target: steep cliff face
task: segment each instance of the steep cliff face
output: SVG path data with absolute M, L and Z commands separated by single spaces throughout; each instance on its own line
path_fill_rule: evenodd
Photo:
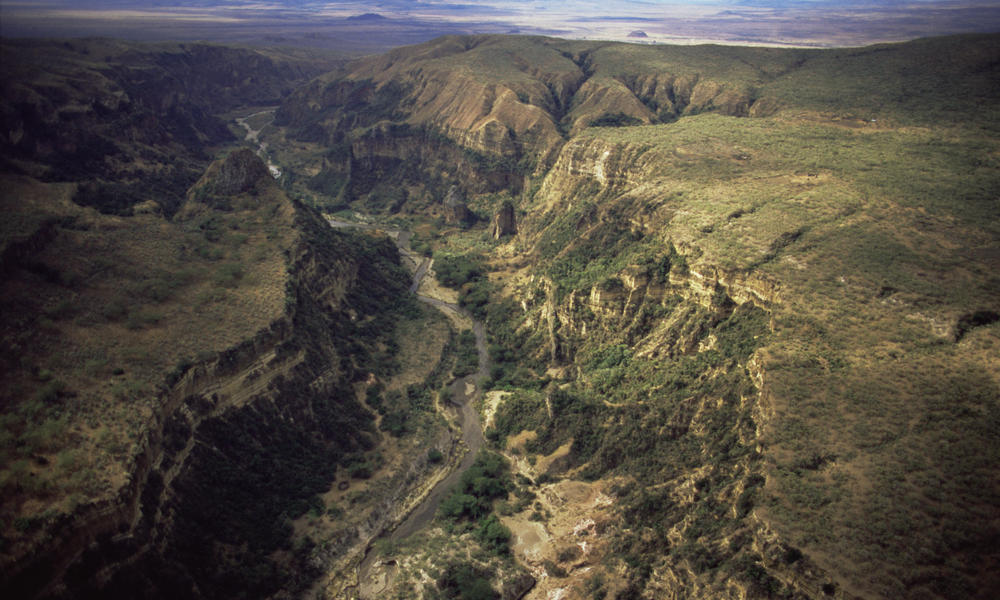
M 765 538 L 751 516 L 767 471 L 758 438 L 761 399 L 751 371 L 755 354 L 771 337 L 769 312 L 751 301 L 735 303 L 721 285 L 706 299 L 687 274 L 663 275 L 634 267 L 608 281 L 557 296 L 552 282 L 543 279 L 515 293 L 514 298 L 535 298 L 521 304 L 512 343 L 546 365 L 547 374 L 558 382 L 545 390 L 542 398 L 521 392 L 519 402 L 499 406 L 498 422 L 520 424 L 500 430 L 501 435 L 522 438 L 521 428 L 535 432 L 521 451 L 541 456 L 529 475 L 553 480 L 601 482 L 616 510 L 609 515 L 600 504 L 579 506 L 569 517 L 586 527 L 587 518 L 602 523 L 587 538 L 584 557 L 542 548 L 542 556 L 571 556 L 561 568 L 581 574 L 553 584 L 584 594 L 590 584 L 579 570 L 587 566 L 599 572 L 601 585 L 613 593 L 631 592 L 666 597 L 758 597 L 779 580 L 784 567 L 773 559 L 790 548 L 787 540 Z M 785 593 L 803 593 L 803 585 L 788 585 Z M 524 554 L 527 564 L 542 567 L 543 561 Z M 745 577 L 743 569 L 758 569 L 757 579 Z M 558 544 L 575 542 L 569 535 Z
M 328 490 L 338 468 L 372 450 L 378 438 L 372 413 L 360 404 L 351 383 L 383 371 L 397 311 L 406 309 L 408 280 L 394 245 L 388 240 L 334 231 L 312 210 L 289 201 L 275 186 L 256 156 L 240 162 L 239 154 L 211 168 L 204 184 L 214 190 L 234 181 L 227 166 L 234 162 L 260 174 L 249 193 L 231 196 L 224 213 L 250 231 L 251 215 L 267 213 L 285 241 L 285 298 L 270 323 L 247 339 L 211 356 L 179 365 L 147 400 L 150 409 L 128 454 L 124 480 L 109 494 L 82 501 L 62 516 L 39 520 L 27 533 L 38 533 L 5 548 L 20 554 L 6 557 L 3 588 L 20 597 L 89 597 L 93 595 L 175 597 L 269 596 L 281 590 L 300 590 L 314 577 L 308 544 L 292 548 L 290 521 L 312 507 L 317 496 Z M 180 223 L 209 222 L 220 214 L 193 195 L 177 217 Z
M 928 497 L 895 495 L 883 467 L 911 485 L 938 467 L 908 465 L 900 457 L 955 429 L 951 421 L 921 428 L 902 427 L 913 403 L 929 410 L 946 399 L 993 414 L 996 405 L 981 396 L 945 393 L 920 373 L 930 365 L 914 347 L 936 346 L 934 372 L 949 363 L 964 374 L 948 378 L 995 394 L 997 383 L 984 350 L 996 342 L 952 348 L 947 323 L 957 324 L 971 307 L 991 303 L 976 284 L 941 296 L 903 271 L 936 262 L 940 254 L 899 255 L 895 273 L 877 258 L 862 258 L 872 239 L 864 224 L 874 210 L 859 187 L 901 201 L 893 184 L 864 182 L 864 174 L 824 165 L 817 174 L 798 175 L 800 146 L 810 144 L 805 128 L 777 126 L 777 121 L 746 122 L 701 115 L 667 126 L 584 133 L 566 144 L 531 202 L 521 205 L 528 216 L 520 224 L 521 270 L 505 281 L 515 303 L 497 324 L 500 340 L 559 383 L 557 393 L 549 387 L 536 420 L 515 417 L 533 411 L 533 400 L 520 400 L 498 414 L 538 433 L 525 449 L 543 456 L 570 442 L 569 453 L 546 472 L 573 477 L 624 477 L 615 494 L 622 508 L 619 532 L 606 539 L 630 567 L 627 587 L 664 597 L 756 597 L 781 593 L 815 597 L 875 597 L 932 593 L 914 574 L 928 564 L 909 549 L 929 544 L 932 536 L 912 531 L 879 555 L 841 542 L 834 530 L 885 548 L 887 528 L 863 521 L 864 511 L 892 511 L 922 523 L 940 510 Z M 963 452 L 963 466 L 947 461 L 979 485 L 939 482 L 975 506 L 993 505 L 996 495 L 982 490 L 992 459 Z M 940 230 L 893 209 L 892 227 L 879 227 L 882 244 L 938 238 Z M 938 576 L 981 596 L 992 584 L 992 577 L 978 568 L 938 571 Z M 953 551 L 979 555 L 992 534 L 969 532 L 967 543 L 945 542 Z M 860 407 L 861 398 L 880 407 L 857 421 L 846 406 Z M 906 304 L 929 294 L 940 298 L 935 308 Z M 972 426 L 973 445 L 985 448 L 985 429 Z M 878 331 L 913 337 L 892 341 L 862 322 L 879 322 Z M 857 135 L 831 126 L 823 131 L 833 139 Z M 966 222 L 969 239 L 986 239 L 975 223 Z M 976 510 L 948 517 L 955 528 Z M 888 139 L 874 132 L 865 137 L 874 145 Z M 904 152 L 894 170 L 915 159 Z M 893 496 L 892 510 L 876 498 Z M 892 394 L 877 395 L 891 379 Z M 942 210 L 925 204 L 925 215 Z
M 491 58 L 493 50 L 515 52 L 507 38 L 460 38 L 448 36 L 414 49 L 393 52 L 356 63 L 343 72 L 321 77 L 296 93 L 279 111 L 278 123 L 288 125 L 302 137 L 322 136 L 329 141 L 336 141 L 353 128 L 370 126 L 382 120 L 402 121 L 439 132 L 462 147 L 492 156 L 513 157 L 515 161 L 522 155 L 536 155 L 561 140 L 550 115 L 544 109 L 519 99 L 529 87 L 537 96 L 550 94 L 542 81 L 533 81 L 527 64 L 504 64 Z M 556 70 L 573 71 L 576 66 L 562 58 Z M 493 67 L 500 69 L 502 77 L 485 77 Z M 477 61 L 495 61 L 490 64 L 478 64 L 488 72 L 476 71 Z M 486 51 L 475 48 L 496 47 Z
M 503 203 L 494 216 L 492 231 L 492 236 L 496 241 L 507 235 L 513 235 L 517 233 L 517 227 L 514 207 L 512 203 L 508 201 Z
M 416 163 L 408 181 L 444 174 L 439 193 L 457 170 L 470 179 L 469 204 L 494 210 L 501 200 L 472 173 L 498 172 L 516 158 L 525 183 L 508 189 L 518 217 L 517 234 L 482 252 L 496 271 L 463 287 L 463 298 L 478 297 L 496 345 L 492 383 L 506 392 L 494 399 L 491 437 L 504 446 L 540 500 L 506 522 L 524 532 L 514 550 L 540 581 L 533 595 L 656 597 L 987 597 L 994 584 L 996 528 L 984 516 L 1000 505 L 991 473 L 1000 461 L 991 441 L 998 413 L 996 304 L 994 200 L 996 115 L 975 108 L 996 103 L 996 36 L 941 39 L 836 51 L 641 46 L 475 36 L 449 38 L 360 62 L 343 72 L 323 77 L 281 109 L 282 122 L 308 139 L 352 145 L 378 131 L 379 145 L 370 155 L 389 154 L 401 162 L 350 162 L 351 176 L 394 177 Z M 425 169 L 442 148 L 461 149 L 480 158 L 433 174 Z M 431 143 L 408 164 L 398 140 L 415 143 L 414 130 Z M 441 248 L 483 248 L 490 231 L 479 231 Z M 396 208 L 420 213 L 427 205 L 404 199 Z M 580 555 L 561 546 L 579 543 L 589 533 Z M 969 436 L 955 449 L 956 431 Z
M 619 44 L 591 44 L 544 38 L 489 36 L 447 37 L 416 47 L 401 49 L 348 66 L 343 72 L 322 77 L 296 93 L 279 114 L 279 122 L 300 130 L 300 136 L 333 141 L 355 127 L 366 127 L 385 119 L 432 127 L 462 147 L 493 155 L 520 157 L 528 156 L 545 165 L 568 133 L 576 133 L 602 117 L 610 123 L 617 117 L 639 123 L 670 121 L 684 115 L 713 110 L 735 116 L 748 116 L 756 99 L 749 85 L 734 84 L 721 77 L 705 77 L 699 72 L 712 63 L 704 57 L 674 49 L 633 47 Z M 659 68 L 652 73 L 633 63 L 636 58 Z
M 352 140 L 348 160 L 327 165 L 322 174 L 339 178 L 347 200 L 363 198 L 365 206 L 372 210 L 395 212 L 405 209 L 409 211 L 426 210 L 429 206 L 441 204 L 451 187 L 457 183 L 470 192 L 479 194 L 504 190 L 519 190 L 523 182 L 521 168 L 511 160 L 490 158 L 465 149 L 448 139 L 417 129 L 382 125 L 371 128 L 367 133 Z
M 297 516 L 311 506 L 314 498 L 329 488 L 339 466 L 375 446 L 378 438 L 371 413 L 359 403 L 350 382 L 367 376 L 380 357 L 373 346 L 381 340 L 372 328 L 385 326 L 406 284 L 393 245 L 329 234 L 316 216 L 304 212 L 299 221 L 308 241 L 292 251 L 288 315 L 251 343 L 222 355 L 217 362 L 195 369 L 174 392 L 183 401 L 166 417 L 161 452 L 145 487 L 135 539 L 147 539 L 137 563 L 124 565 L 104 588 L 115 595 L 152 590 L 165 597 L 179 591 L 187 595 L 214 597 L 238 592 L 258 597 L 299 589 L 318 574 L 309 565 L 311 546 L 291 547 L 291 526 L 282 519 Z
M 445 216 L 446 221 L 451 224 L 465 224 L 472 220 L 472 215 L 468 208 L 464 193 L 456 186 L 452 186 L 449 190 L 444 200 Z

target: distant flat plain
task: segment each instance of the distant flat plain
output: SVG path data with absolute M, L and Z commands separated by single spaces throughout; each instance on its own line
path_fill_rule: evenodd
M 914 4 L 846 2 L 835 9 L 797 2 L 779 9 L 780 3 L 733 4 L 729 9 L 714 5 L 647 4 L 643 11 L 620 12 L 612 5 L 601 13 L 594 8 L 578 11 L 568 5 L 561 9 L 554 6 L 505 3 L 488 10 L 452 14 L 445 9 L 435 12 L 406 11 L 356 14 L 295 8 L 237 9 L 223 5 L 178 7 L 132 8 L 95 3 L 68 4 L 60 0 L 38 3 L 0 2 L 0 34 L 4 37 L 111 37 L 151 41 L 205 41 L 258 45 L 292 45 L 324 48 L 355 54 L 370 54 L 405 45 L 419 43 L 445 34 L 514 33 L 581 39 L 684 44 L 713 43 L 744 45 L 819 47 L 850 47 L 946 34 L 1000 31 L 1000 4 L 993 2 L 949 2 Z

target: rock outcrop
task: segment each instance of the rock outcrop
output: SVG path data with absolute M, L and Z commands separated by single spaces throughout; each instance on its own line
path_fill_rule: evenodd
M 495 215 L 493 220 L 492 235 L 494 239 L 498 240 L 507 235 L 513 235 L 517 233 L 517 228 L 514 205 L 508 200 L 504 202 Z
M 457 185 L 452 185 L 447 194 L 444 201 L 445 215 L 446 221 L 451 224 L 464 224 L 470 222 L 473 216 L 466 203 L 464 195 Z
M 224 211 L 228 211 L 244 209 L 253 210 L 259 205 L 258 195 L 266 189 L 278 190 L 275 182 L 263 160 L 251 150 L 245 148 L 234 151 L 209 165 L 204 174 L 188 191 L 186 201 L 177 212 L 176 220 L 183 221 L 203 212 L 206 208 Z
M 270 172 L 262 160 L 251 149 L 241 149 L 229 154 L 219 166 L 216 172 L 210 176 L 210 180 L 207 184 L 214 193 L 228 196 L 246 192 L 253 188 L 259 181 L 270 178 Z
M 534 588 L 536 581 L 531 575 L 526 573 L 504 583 L 501 595 L 501 600 L 520 600 Z

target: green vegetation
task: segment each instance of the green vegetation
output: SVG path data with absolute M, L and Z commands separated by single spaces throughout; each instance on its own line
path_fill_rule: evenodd
M 72 199 L 82 206 L 91 206 L 107 214 L 132 215 L 133 208 L 152 201 L 169 218 L 183 205 L 187 191 L 203 172 L 209 154 L 206 147 L 234 142 L 236 138 L 218 115 L 244 105 L 261 103 L 280 97 L 291 83 L 304 81 L 330 63 L 310 57 L 259 51 L 204 44 L 140 44 L 108 39 L 89 39 L 66 43 L 54 40 L 4 40 L 3 45 L 4 62 L 0 76 L 17 84 L 2 98 L 3 112 L 11 117 L 11 126 L 26 132 L 18 141 L 5 147 L 4 171 L 34 173 L 42 180 L 82 183 Z M 173 94 L 178 81 L 184 81 L 185 93 L 166 103 L 161 100 Z
M 384 461 L 374 447 L 377 439 L 373 415 L 355 400 L 350 381 L 373 371 L 383 378 L 394 369 L 395 327 L 398 318 L 417 309 L 405 292 L 408 279 L 391 242 L 353 233 L 331 231 L 312 213 L 299 215 L 309 252 L 304 253 L 333 265 L 348 261 L 357 268 L 357 279 L 345 280 L 344 303 L 367 317 L 356 322 L 334 317 L 313 290 L 314 281 L 307 276 L 291 280 L 287 294 L 296 335 L 284 340 L 276 353 L 279 357 L 301 355 L 296 371 L 272 381 L 270 393 L 200 423 L 195 431 L 183 417 L 173 417 L 165 429 L 165 445 L 168 457 L 185 445 L 190 435 L 197 440 L 174 487 L 179 496 L 174 509 L 181 523 L 166 541 L 166 552 L 146 559 L 162 566 L 183 564 L 201 589 L 225 589 L 249 596 L 265 595 L 290 585 L 275 557 L 276 551 L 288 552 L 295 569 L 307 574 L 312 541 L 305 536 L 293 547 L 291 520 L 308 513 L 317 518 L 327 510 L 318 495 L 327 491 L 339 465 L 353 479 L 370 479 Z M 426 387 L 413 384 L 405 395 L 412 411 L 428 410 L 430 402 Z M 316 373 L 325 373 L 334 358 L 340 359 L 341 378 L 317 385 Z M 112 583 L 111 589 L 123 593 L 136 584 L 126 579 Z M 233 548 L 221 554 L 214 551 L 219 540 Z M 291 263 L 288 270 L 296 274 L 307 265 Z M 169 584 L 154 577 L 155 588 Z
M 457 362 L 452 374 L 457 378 L 474 373 L 478 370 L 479 358 L 475 335 L 472 330 L 462 330 L 459 334 L 457 344 Z
M 525 430 L 534 430 L 546 421 L 547 415 L 544 400 L 538 392 L 534 393 L 521 390 L 517 390 L 507 397 L 495 415 L 493 427 L 486 431 L 485 435 L 489 439 L 496 442 L 517 434 Z
M 175 168 L 164 174 L 151 174 L 141 180 L 109 183 L 95 180 L 79 188 L 73 199 L 78 205 L 94 207 L 103 213 L 127 216 L 132 216 L 134 206 L 154 197 L 165 213 L 174 214 L 184 202 L 185 192 L 197 181 L 197 172 L 190 167 L 182 170 Z M 79 165 L 78 158 L 66 158 L 64 162 Z M 107 153 L 98 150 L 96 154 L 88 153 L 88 158 L 100 156 Z M 103 171 L 103 165 L 95 165 L 97 174 Z
M 516 390 L 501 404 L 486 438 L 500 443 L 525 429 L 538 434 L 526 442 L 526 452 L 545 456 L 570 441 L 570 468 L 578 467 L 581 478 L 596 479 L 617 475 L 634 482 L 618 491 L 628 533 L 621 533 L 616 542 L 617 551 L 640 578 L 632 582 L 641 590 L 647 572 L 666 556 L 689 561 L 697 572 L 707 571 L 736 558 L 732 553 L 717 554 L 707 549 L 734 529 L 755 503 L 755 491 L 764 479 L 755 474 L 761 456 L 743 441 L 754 426 L 749 411 L 737 409 L 740 397 L 753 393 L 753 386 L 743 367 L 752 353 L 769 339 L 767 312 L 745 305 L 698 335 L 703 339 L 714 336 L 714 349 L 668 360 L 637 357 L 627 344 L 586 345 L 577 352 L 576 362 L 584 376 L 571 386 L 550 387 L 543 392 Z M 663 492 L 651 492 L 657 484 L 679 478 L 695 469 L 708 467 L 709 474 L 694 505 L 677 506 Z M 675 549 L 665 542 L 662 534 L 692 512 L 698 516 L 683 529 L 687 544 Z M 739 515 L 733 518 L 728 504 L 716 499 L 742 487 Z M 698 406 L 720 396 L 721 402 L 699 415 L 696 434 L 693 418 Z M 690 317 L 692 323 L 705 317 L 696 313 Z
M 443 254 L 435 256 L 435 273 L 438 280 L 442 285 L 458 289 L 467 284 L 475 283 L 485 278 L 485 269 L 481 259 L 468 255 L 454 255 Z
M 627 347 L 619 345 L 593 349 L 580 363 L 587 375 L 584 385 L 568 389 L 550 389 L 543 393 L 518 391 L 501 405 L 488 438 L 500 440 L 524 430 L 535 430 L 539 435 L 527 444 L 527 451 L 548 454 L 569 440 L 573 441 L 571 454 L 576 464 L 587 465 L 586 476 L 595 478 L 615 471 L 650 482 L 681 469 L 683 464 L 696 465 L 708 457 L 712 462 L 731 460 L 746 453 L 727 433 L 720 442 L 725 450 L 703 454 L 700 445 L 707 441 L 686 438 L 686 426 L 682 421 L 693 399 L 720 394 L 731 400 L 751 385 L 739 366 L 767 338 L 767 316 L 762 310 L 743 308 L 702 335 L 715 335 L 718 340 L 716 350 L 666 361 L 630 358 Z M 713 416 L 711 426 L 721 433 L 737 426 L 747 415 L 739 415 L 729 407 L 722 407 Z M 677 422 L 677 429 L 659 439 L 652 450 L 643 423 L 654 417 L 665 423 Z M 546 405 L 551 409 L 551 420 Z
M 472 466 L 462 474 L 461 480 L 446 499 L 441 503 L 439 514 L 456 527 L 471 521 L 479 521 L 480 527 L 491 511 L 493 500 L 505 497 L 510 486 L 507 461 L 501 455 L 483 450 L 478 454 Z
M 621 127 L 638 125 L 643 122 L 638 119 L 622 112 L 612 114 L 605 114 L 600 117 L 589 122 L 589 127 Z
M 481 450 L 472 466 L 462 474 L 460 482 L 442 502 L 438 510 L 440 517 L 446 521 L 450 530 L 459 531 L 472 528 L 474 536 L 485 549 L 494 554 L 502 556 L 509 553 L 510 530 L 500 522 L 497 516 L 492 511 L 494 501 L 506 497 L 513 485 L 509 475 L 509 466 L 506 460 L 499 454 Z
M 856 186 L 853 190 L 836 189 L 839 196 L 826 199 L 816 198 L 814 209 L 832 209 L 838 212 L 863 206 L 863 197 L 892 197 L 909 206 L 920 207 L 934 214 L 947 214 L 988 227 L 987 213 L 995 208 L 992 193 L 997 185 L 992 173 L 996 166 L 987 159 L 993 144 L 987 132 L 968 124 L 944 130 L 885 129 L 844 126 L 835 121 L 793 121 L 785 119 L 737 119 L 715 115 L 700 115 L 669 126 L 650 126 L 621 129 L 599 129 L 584 133 L 609 141 L 636 144 L 658 149 L 684 148 L 709 136 L 713 146 L 676 157 L 661 156 L 661 164 L 682 170 L 686 179 L 707 182 L 731 181 L 741 183 L 740 194 L 786 204 L 789 215 L 803 215 L 802 205 L 796 206 L 794 198 L 784 199 L 762 194 L 765 189 L 744 188 L 740 179 L 747 175 L 750 166 L 754 172 L 776 172 L 790 170 L 801 175 L 833 175 Z M 751 163 L 725 158 L 725 150 L 747 155 Z
M 394 391 L 386 393 L 382 399 L 375 401 L 369 400 L 369 405 L 376 409 L 382 416 L 380 428 L 397 437 L 415 431 L 414 427 L 422 422 L 419 418 L 421 414 L 430 414 L 432 410 L 431 394 L 433 389 L 425 383 L 409 385 L 404 392 Z M 378 388 L 370 388 L 370 391 Z
M 445 598 L 459 600 L 497 600 L 500 596 L 493 590 L 491 582 L 492 574 L 488 571 L 467 563 L 449 565 L 436 583 L 438 588 L 443 594 Z
M 52 232 L 34 252 L 34 270 L 11 264 L 8 276 L 17 293 L 4 301 L 5 313 L 15 302 L 39 315 L 37 327 L 21 326 L 4 329 L 5 406 L 0 437 L 0 488 L 3 492 L 2 521 L 23 526 L 4 531 L 0 552 L 19 552 L 47 536 L 74 511 L 118 496 L 122 479 L 147 441 L 148 421 L 163 404 L 156 398 L 198 366 L 184 410 L 164 415 L 163 470 L 191 444 L 172 482 L 172 512 L 185 522 L 164 536 L 162 548 L 114 576 L 104 591 L 110 595 L 133 596 L 139 590 L 164 590 L 193 585 L 206 592 L 228 588 L 234 595 L 261 596 L 292 587 L 282 572 L 308 573 L 309 540 L 292 547 L 292 519 L 326 512 L 317 495 L 327 492 L 339 466 L 356 480 L 373 476 L 383 461 L 373 447 L 377 434 L 373 415 L 354 400 L 351 382 L 369 376 L 386 377 L 397 367 L 396 321 L 419 309 L 407 291 L 408 278 L 392 241 L 355 233 L 332 231 L 318 216 L 289 202 L 277 188 L 261 187 L 250 202 L 235 201 L 223 212 L 193 200 L 170 221 L 152 213 L 112 220 L 66 203 L 57 207 L 75 217 L 54 222 Z M 136 527 L 151 527 L 165 483 L 155 469 L 142 489 L 146 520 Z M 251 396 L 233 400 L 230 392 L 200 393 L 208 375 L 217 382 L 245 376 Z M 425 413 L 430 405 L 429 391 L 414 385 L 405 399 Z M 339 286 L 337 305 L 359 316 L 356 322 L 342 317 L 321 293 L 332 285 Z M 131 552 L 130 542 L 102 541 L 102 552 Z M 81 591 L 92 585 L 70 573 L 65 584 Z M 271 353 L 270 362 L 244 371 L 261 352 Z M 189 574 L 180 584 L 170 578 L 180 568 Z
M 502 524 L 496 514 L 491 514 L 480 520 L 478 526 L 475 531 L 475 536 L 482 546 L 491 552 L 498 555 L 505 555 L 509 553 L 509 543 L 512 535 L 510 530 Z
M 459 290 L 459 303 L 478 318 L 483 318 L 494 287 L 489 281 L 482 258 L 471 254 L 451 254 L 440 253 L 435 254 L 434 271 L 439 282 L 443 285 L 454 288 Z
M 586 289 L 599 283 L 609 284 L 617 280 L 616 276 L 630 265 L 644 266 L 653 280 L 661 283 L 665 282 L 673 261 L 682 264 L 683 260 L 678 256 L 675 248 L 670 244 L 668 254 L 663 254 L 662 244 L 629 227 L 623 215 L 601 209 L 597 203 L 586 202 L 559 216 L 546 227 L 537 246 L 538 255 L 545 260 L 545 272 L 556 285 L 557 297 L 561 300 L 569 291 Z
M 998 105 L 996 36 L 966 36 L 843 50 L 654 46 L 483 36 L 445 39 L 356 66 L 356 74 L 422 82 L 419 95 L 401 87 L 394 118 L 410 124 L 405 136 L 384 135 L 379 143 L 405 148 L 424 114 L 459 132 L 481 102 L 473 90 L 503 84 L 515 97 L 486 137 L 462 144 L 493 143 L 512 159 L 552 156 L 529 183 L 506 184 L 519 209 L 517 237 L 501 241 L 495 254 L 472 230 L 437 239 L 439 275 L 488 326 L 492 387 L 509 390 L 486 436 L 500 447 L 523 430 L 534 432 L 515 447 L 532 462 L 570 443 L 569 451 L 538 478 L 614 479 L 623 528 L 611 533 L 614 570 L 627 581 L 591 580 L 586 591 L 595 597 L 649 595 L 651 577 L 676 577 L 680 588 L 722 591 L 723 582 L 741 582 L 752 596 L 783 597 L 808 589 L 885 597 L 960 597 L 996 587 L 973 567 L 996 559 L 986 540 L 997 534 L 983 516 L 1000 505 L 989 482 L 999 459 L 988 450 L 996 406 L 995 356 L 1000 279 L 995 276 Z M 459 136 L 425 128 L 427 155 L 405 181 L 431 181 L 442 168 L 474 183 L 469 206 L 489 209 L 500 195 L 478 177 L 497 166 L 472 154 L 451 155 Z M 434 76 L 473 91 L 461 110 L 424 104 Z M 454 519 L 483 518 L 475 496 L 461 491 L 448 500 Z M 784 546 L 764 557 L 750 515 L 774 531 Z M 368 178 L 414 167 L 372 160 Z M 499 504 L 504 515 L 533 509 L 519 500 Z M 831 580 L 799 584 L 804 573 L 828 573 Z M 331 129 L 355 123 L 353 105 Z M 954 447 L 959 465 L 940 454 Z M 906 522 L 922 524 L 919 532 L 906 532 Z M 973 438 L 959 444 L 958 430 Z

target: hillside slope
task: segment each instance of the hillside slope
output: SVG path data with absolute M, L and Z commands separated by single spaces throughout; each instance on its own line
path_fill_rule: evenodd
M 522 191 L 525 175 L 539 176 L 551 167 L 563 142 L 588 127 L 666 123 L 706 111 L 738 117 L 807 113 L 856 125 L 874 122 L 919 126 L 961 123 L 970 112 L 989 121 L 996 120 L 995 35 L 942 38 L 866 48 L 822 51 L 708 46 L 653 46 L 569 41 L 545 38 L 486 35 L 443 38 L 352 63 L 300 87 L 277 113 L 276 124 L 287 128 L 288 139 L 314 145 L 307 161 L 299 150 L 285 162 L 304 162 L 298 177 L 311 191 L 349 201 L 368 197 L 371 208 L 400 210 L 399 189 L 403 189 L 409 206 L 428 206 L 459 178 L 470 192 Z
M 4 323 L 3 588 L 16 597 L 83 597 L 98 593 L 121 597 L 219 597 L 233 593 L 261 597 L 310 584 L 310 544 L 291 549 L 293 530 L 287 520 L 306 512 L 334 481 L 338 469 L 363 458 L 379 439 L 372 413 L 360 403 L 351 382 L 391 371 L 394 322 L 406 310 L 408 277 L 391 242 L 332 230 L 315 212 L 288 199 L 253 152 L 242 149 L 211 167 L 171 222 L 153 213 L 121 218 L 64 203 L 31 204 L 25 195 L 47 186 L 15 178 L 7 181 L 21 193 L 6 197 L 6 212 L 32 218 L 49 214 L 27 240 L 7 244 L 4 255 L 4 314 L 18 317 Z
M 234 151 L 233 116 L 261 120 L 294 83 L 337 63 L 328 53 L 296 50 L 251 50 L 199 44 L 140 44 L 104 40 L 4 42 L 0 183 L 3 323 L 0 332 L 0 594 L 17 597 L 283 597 L 310 589 L 322 574 L 352 572 L 371 539 L 400 518 L 458 458 L 457 439 L 431 400 L 455 359 L 447 320 L 411 301 L 397 247 L 381 235 L 333 231 L 317 213 L 288 197 L 263 162 L 249 149 Z

